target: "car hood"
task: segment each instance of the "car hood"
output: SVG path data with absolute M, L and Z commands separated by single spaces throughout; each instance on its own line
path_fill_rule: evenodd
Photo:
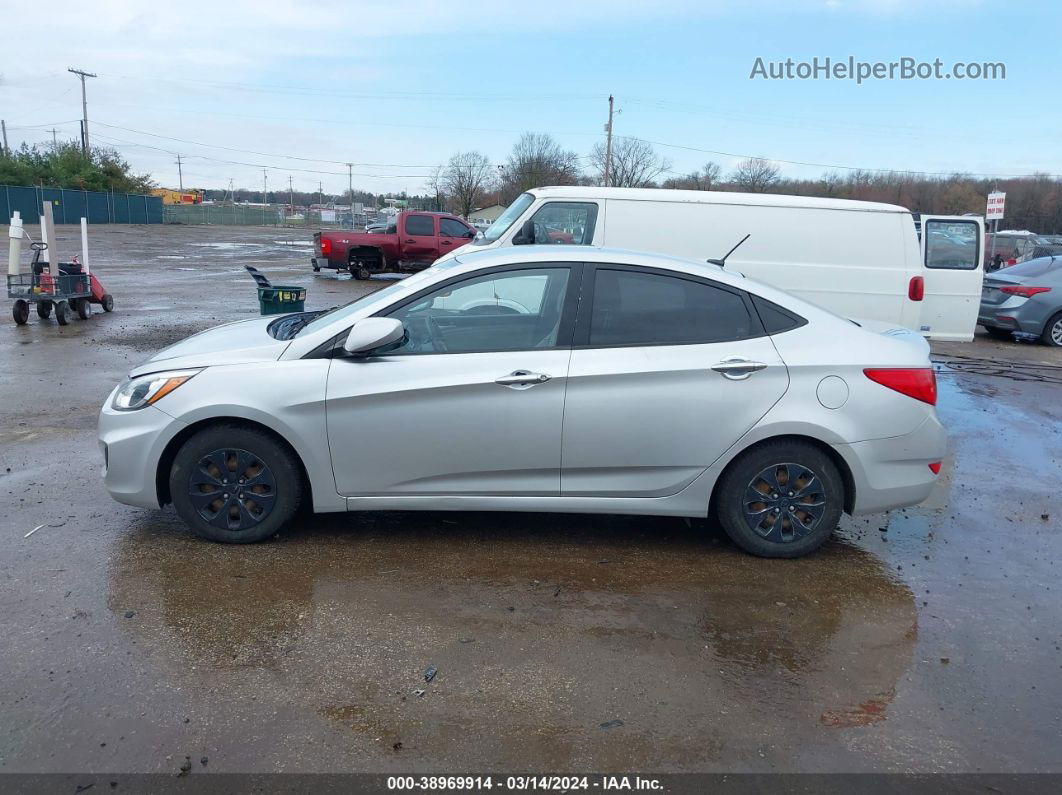
M 290 340 L 277 340 L 269 335 L 266 327 L 278 317 L 272 316 L 239 321 L 211 328 L 187 338 L 160 351 L 132 370 L 129 377 L 134 377 L 162 370 L 180 369 L 231 364 L 240 364 L 277 360 L 289 344 Z

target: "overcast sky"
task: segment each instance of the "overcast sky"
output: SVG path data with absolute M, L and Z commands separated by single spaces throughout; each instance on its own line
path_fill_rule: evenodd
M 8 4 L 0 70 L 0 118 L 7 120 L 9 143 L 51 141 L 53 125 L 62 139 L 77 137 L 81 85 L 68 66 L 96 72 L 88 83 L 91 142 L 111 146 L 163 185 L 177 187 L 176 153 L 183 155 L 185 186 L 262 188 L 264 166 L 270 189 L 287 186 L 335 193 L 347 188 L 346 162 L 354 162 L 354 185 L 369 190 L 422 192 L 429 169 L 459 150 L 478 149 L 498 164 L 522 131 L 547 132 L 583 156 L 602 138 L 609 92 L 616 96 L 615 133 L 652 140 L 680 174 L 713 159 L 727 172 L 742 155 L 776 159 L 787 176 L 819 176 L 829 166 L 994 174 L 1062 173 L 1062 104 L 1058 99 L 1061 3 L 989 3 L 976 0 L 846 0 L 643 2 L 620 0 L 517 3 L 442 3 L 425 0 L 327 3 L 268 0 L 160 3 L 96 0 L 88 3 Z M 1006 80 L 871 81 L 749 79 L 755 61 L 809 60 L 813 57 L 891 62 L 907 55 L 921 61 L 1003 61 Z

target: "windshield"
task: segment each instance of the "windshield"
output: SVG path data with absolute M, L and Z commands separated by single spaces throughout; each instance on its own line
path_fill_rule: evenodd
M 416 291 L 418 286 L 442 270 L 459 264 L 456 259 L 431 267 L 374 292 L 356 299 L 344 305 L 322 313 L 300 328 L 296 336 L 312 333 L 332 323 L 349 317 L 358 312 L 378 305 L 382 305 L 401 294 Z
M 498 240 L 514 223 L 534 201 L 534 196 L 529 193 L 523 193 L 483 232 L 482 236 L 472 241 L 471 245 L 484 245 Z

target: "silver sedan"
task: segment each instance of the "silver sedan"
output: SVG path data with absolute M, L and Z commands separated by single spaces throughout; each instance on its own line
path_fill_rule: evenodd
M 829 537 L 843 512 L 864 513 L 911 505 L 926 499 L 940 470 L 946 439 L 935 412 L 936 384 L 925 340 L 907 329 L 854 322 L 716 265 L 616 250 L 552 245 L 466 254 L 334 310 L 239 321 L 208 330 L 165 349 L 131 372 L 106 400 L 98 422 L 108 491 L 121 503 L 156 509 L 170 503 L 194 531 L 210 540 L 241 543 L 265 540 L 289 526 L 302 503 L 319 512 L 374 510 L 482 510 L 583 512 L 715 518 L 737 545 L 758 556 L 793 557 L 813 551 Z

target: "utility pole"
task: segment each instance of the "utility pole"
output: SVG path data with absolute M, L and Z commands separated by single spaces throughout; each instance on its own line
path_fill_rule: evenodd
M 0 119 L 0 131 L 2 131 L 2 143 L 3 145 L 2 150 L 5 155 L 10 155 L 10 150 L 8 146 L 6 127 L 6 121 Z
M 96 74 L 77 69 L 69 68 L 68 71 L 80 77 L 82 90 L 83 106 L 82 133 L 82 146 L 84 157 L 89 157 L 89 136 L 87 112 L 87 98 L 85 81 L 86 77 L 96 78 Z
M 268 204 L 267 197 L 267 170 L 263 167 L 263 204 Z
M 176 154 L 177 159 L 176 163 L 178 167 L 179 177 L 179 189 L 183 194 L 183 173 L 182 168 L 181 153 Z
M 319 181 L 319 200 L 318 204 L 323 206 L 323 182 Z
M 609 107 L 609 112 L 608 121 L 605 127 L 607 135 L 606 155 L 604 169 L 604 187 L 610 186 L 611 174 L 612 144 L 613 120 L 614 97 L 610 94 L 608 99 Z
M 293 176 L 289 175 L 289 205 L 294 208 L 293 196 L 292 177 Z
M 58 130 L 53 127 L 50 131 L 52 133 L 53 139 L 53 148 L 57 148 L 57 131 Z
M 348 182 L 349 206 L 351 217 L 351 229 L 354 229 L 353 206 L 352 172 L 352 163 L 345 163 L 348 167 Z

